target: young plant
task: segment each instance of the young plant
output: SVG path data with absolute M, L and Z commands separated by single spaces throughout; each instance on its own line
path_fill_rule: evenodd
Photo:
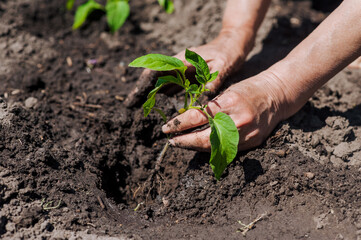
M 209 162 L 217 180 L 219 180 L 227 165 L 231 163 L 237 154 L 239 138 L 237 127 L 231 118 L 226 113 L 218 112 L 213 118 L 206 110 L 207 105 L 200 103 L 199 98 L 205 92 L 210 90 L 205 87 L 207 83 L 216 79 L 218 72 L 211 73 L 207 64 L 203 58 L 193 51 L 186 49 L 185 56 L 186 60 L 195 67 L 196 71 L 195 78 L 199 84 L 193 84 L 186 78 L 185 73 L 187 68 L 182 61 L 174 57 L 167 56 L 160 54 L 149 54 L 138 58 L 129 64 L 130 67 L 141 67 L 150 69 L 156 71 L 175 71 L 175 76 L 172 75 L 159 77 L 153 90 L 148 94 L 147 101 L 143 104 L 144 116 L 148 116 L 152 109 L 158 112 L 162 117 L 165 122 L 167 119 L 164 113 L 159 108 L 154 108 L 156 95 L 161 88 L 169 84 L 177 84 L 185 90 L 185 96 L 184 107 L 179 110 L 179 114 L 191 109 L 196 109 L 203 112 L 208 118 L 211 129 L 210 139 L 211 145 L 211 156 Z
M 120 29 L 128 17 L 130 12 L 130 8 L 129 5 L 128 0 L 108 0 L 105 6 L 98 3 L 94 0 L 88 0 L 87 2 L 79 6 L 76 11 L 74 19 L 73 28 L 74 30 L 80 28 L 91 13 L 96 10 L 100 10 L 105 12 L 107 18 L 107 22 L 111 32 L 113 33 Z M 174 6 L 172 0 L 158 0 L 159 4 L 163 7 L 166 12 L 170 14 L 174 11 Z M 74 7 L 75 0 L 67 0 L 66 7 L 69 11 Z

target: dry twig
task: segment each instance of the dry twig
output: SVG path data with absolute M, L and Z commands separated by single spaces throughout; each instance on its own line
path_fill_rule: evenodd
M 266 216 L 267 216 L 267 212 L 266 212 L 262 214 L 250 223 L 246 225 L 247 224 L 245 224 L 240 221 L 237 222 L 243 226 L 237 231 L 240 232 L 245 236 L 248 231 L 254 228 L 256 223 L 261 220 Z

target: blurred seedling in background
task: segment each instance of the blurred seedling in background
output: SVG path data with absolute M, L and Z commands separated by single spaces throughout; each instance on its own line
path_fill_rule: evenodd
M 73 26 L 72 28 L 75 30 L 82 26 L 86 20 L 93 11 L 98 10 L 105 12 L 107 18 L 107 22 L 111 32 L 113 33 L 120 29 L 128 17 L 130 12 L 130 8 L 128 0 L 108 0 L 105 6 L 99 3 L 94 0 L 88 0 L 87 2 L 79 6 L 76 11 L 75 14 Z M 170 15 L 174 10 L 174 3 L 170 0 L 158 0 L 159 5 Z M 67 0 L 66 7 L 69 11 L 72 10 L 75 2 L 75 0 Z

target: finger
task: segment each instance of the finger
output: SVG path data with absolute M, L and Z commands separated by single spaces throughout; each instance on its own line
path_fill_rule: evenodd
M 175 133 L 187 130 L 196 127 L 203 125 L 208 123 L 208 117 L 200 110 L 194 109 L 190 109 L 184 113 L 174 118 L 164 125 L 162 127 L 162 131 L 167 134 L 171 133 Z M 228 97 L 222 96 L 224 95 L 219 95 L 208 103 L 206 110 L 211 117 L 215 116 L 215 114 L 219 112 L 222 108 L 227 109 L 233 104 L 232 96 Z M 224 113 L 229 114 L 225 110 Z
M 207 117 L 204 113 L 199 110 L 194 109 L 190 109 L 184 113 L 174 118 L 164 125 L 162 127 L 162 131 L 167 134 L 172 133 L 180 132 L 189 129 L 206 124 L 208 122 L 208 118 Z
M 186 134 L 178 136 L 177 136 L 169 140 L 170 145 L 172 146 L 189 149 L 193 149 L 193 150 L 209 152 L 211 150 L 210 137 L 211 130 L 212 129 L 208 128 L 207 129 Z

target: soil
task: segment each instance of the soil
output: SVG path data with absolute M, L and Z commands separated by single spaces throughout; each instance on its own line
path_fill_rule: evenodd
M 239 153 L 236 159 L 228 168 L 220 181 L 215 181 L 208 163 L 209 154 L 174 148 L 168 150 L 158 172 L 147 182 L 148 177 L 154 173 L 155 161 L 166 141 L 166 136 L 160 132 L 161 118 L 154 114 L 144 119 L 140 107 L 126 108 L 123 102 L 142 71 L 125 67 L 135 58 L 150 52 L 173 54 L 185 48 L 202 44 L 212 39 L 220 29 L 225 1 L 186 0 L 175 2 L 176 13 L 169 15 L 165 14 L 154 0 L 130 1 L 132 11 L 129 19 L 116 35 L 109 34 L 104 14 L 95 13 L 83 28 L 77 31 L 70 30 L 74 12 L 65 11 L 65 1 L 6 0 L 0 3 L 0 238 L 7 239 L 243 239 L 357 239 L 361 239 L 361 70 L 345 69 L 319 90 L 299 113 L 279 125 L 266 142 L 256 149 Z M 321 22 L 330 12 L 328 1 L 279 1 L 273 2 L 258 36 L 256 47 L 242 69 L 228 83 L 235 82 L 262 71 L 283 57 Z M 176 113 L 178 96 L 168 98 L 163 95 L 157 99 L 169 116 Z M 239 230 L 243 227 L 239 222 L 248 224 L 260 218 L 244 236 Z

